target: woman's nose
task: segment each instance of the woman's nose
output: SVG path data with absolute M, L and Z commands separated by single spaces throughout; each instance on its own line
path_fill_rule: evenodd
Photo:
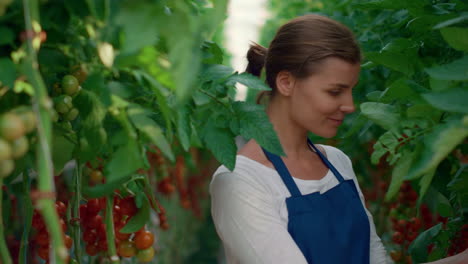
M 342 105 L 341 104 L 340 110 L 345 113 L 351 113 L 355 111 L 355 106 L 353 100 L 353 98 L 350 94 L 345 100 Z

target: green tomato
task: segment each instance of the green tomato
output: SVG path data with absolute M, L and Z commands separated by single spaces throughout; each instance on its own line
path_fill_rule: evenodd
M 22 110 L 18 112 L 19 117 L 21 118 L 25 127 L 25 132 L 28 133 L 32 132 L 36 126 L 37 122 L 36 116 L 35 115 L 33 111 L 29 110 Z
M 55 109 L 56 109 L 58 113 L 64 114 L 70 111 L 73 107 L 72 99 L 70 96 L 66 95 L 62 95 L 62 96 L 57 97 L 54 99 L 55 105 Z
M 0 163 L 0 177 L 3 178 L 7 177 L 9 175 L 13 172 L 14 168 L 14 161 L 12 160 L 6 159 L 8 160 L 1 160 Z
M 0 136 L 9 141 L 12 141 L 19 138 L 23 136 L 25 132 L 25 128 L 23 123 L 20 117 L 17 115 L 13 113 L 7 113 L 0 117 Z
M 65 116 L 65 120 L 70 121 L 71 121 L 75 120 L 79 113 L 78 109 L 74 108 L 72 108 Z
M 12 157 L 16 159 L 21 157 L 28 151 L 29 145 L 28 139 L 24 136 L 20 138 L 13 141 L 11 145 L 12 149 Z
M 149 247 L 149 248 L 143 250 L 139 250 L 137 254 L 137 257 L 138 261 L 143 262 L 149 262 L 154 258 L 155 252 L 154 248 L 153 247 Z
M 62 80 L 62 89 L 64 93 L 70 96 L 72 96 L 76 94 L 79 90 L 79 83 L 76 77 L 72 75 L 65 75 Z
M 5 140 L 1 138 L 0 139 L 0 161 L 10 159 L 12 155 L 12 152 L 10 144 Z

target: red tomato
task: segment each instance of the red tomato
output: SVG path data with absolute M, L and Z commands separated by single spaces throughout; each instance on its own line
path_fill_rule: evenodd
M 63 202 L 59 201 L 57 201 L 55 205 L 56 207 L 57 213 L 62 217 L 64 217 L 66 214 L 67 207 L 66 206 Z
M 89 216 L 93 216 L 98 214 L 101 209 L 101 207 L 99 199 L 90 199 L 87 204 L 87 215 Z
M 70 249 L 72 247 L 73 241 L 70 236 L 66 235 L 64 237 L 64 242 L 67 248 Z
M 135 202 L 133 197 L 126 197 L 120 201 L 119 205 L 121 209 L 122 214 L 125 215 L 131 216 L 135 215 L 137 211 L 137 206 L 136 208 Z
M 85 249 L 87 254 L 90 256 L 94 256 L 98 253 L 98 249 L 96 245 L 94 244 L 87 244 Z
M 151 232 L 147 231 L 144 231 L 137 234 L 134 240 L 136 248 L 140 250 L 146 249 L 152 246 L 154 241 L 154 236 Z
M 102 217 L 100 215 L 96 215 L 94 216 L 89 218 L 89 220 L 85 223 L 89 228 L 96 229 L 103 223 Z
M 43 246 L 39 247 L 38 251 L 36 252 L 38 252 L 38 256 L 42 259 L 48 261 L 49 259 L 49 246 Z

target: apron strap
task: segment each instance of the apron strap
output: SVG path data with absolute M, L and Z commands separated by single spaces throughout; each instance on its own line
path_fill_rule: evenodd
M 308 137 L 307 140 L 309 148 L 310 148 L 311 145 L 321 159 L 325 164 L 334 174 L 337 178 L 339 182 L 341 182 L 345 180 L 339 172 L 320 151 L 311 141 Z
M 291 196 L 301 196 L 300 190 L 298 188 L 289 172 L 281 158 L 279 156 L 269 152 L 262 147 L 262 149 L 268 159 L 272 162 L 278 173 L 281 177 L 284 183 L 288 189 L 291 194 Z

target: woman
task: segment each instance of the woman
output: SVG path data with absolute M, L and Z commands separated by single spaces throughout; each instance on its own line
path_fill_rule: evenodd
M 223 165 L 215 172 L 210 187 L 212 202 L 212 214 L 217 231 L 223 243 L 228 263 L 282 263 L 355 264 L 391 262 L 376 232 L 372 217 L 364 205 L 364 198 L 360 189 L 349 158 L 337 148 L 325 145 L 315 145 L 306 137 L 309 131 L 319 136 L 327 138 L 335 136 L 338 128 L 345 116 L 355 110 L 351 89 L 357 84 L 360 70 L 361 55 L 359 47 L 350 30 L 340 23 L 319 15 L 306 15 L 292 20 L 280 28 L 268 49 L 254 44 L 247 53 L 249 64 L 246 71 L 259 77 L 265 67 L 266 81 L 272 89 L 266 111 L 286 154 L 281 158 L 264 149 L 251 139 L 238 152 L 235 169 L 231 172 Z

